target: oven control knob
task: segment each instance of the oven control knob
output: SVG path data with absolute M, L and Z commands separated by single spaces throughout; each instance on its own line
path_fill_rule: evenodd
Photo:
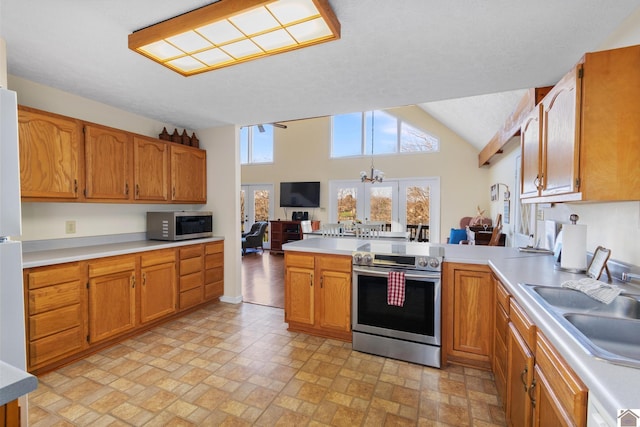
M 436 258 L 430 258 L 429 262 L 429 266 L 434 269 L 439 267 L 440 263 L 438 259 Z
M 367 253 L 368 254 L 363 255 L 363 264 L 369 266 L 373 264 L 373 258 L 371 254 Z
M 428 264 L 427 259 L 425 258 L 419 258 L 418 261 L 418 266 L 423 268 L 427 266 Z
M 355 253 L 353 256 L 353 263 L 357 265 L 360 265 L 362 261 L 362 254 L 360 253 Z

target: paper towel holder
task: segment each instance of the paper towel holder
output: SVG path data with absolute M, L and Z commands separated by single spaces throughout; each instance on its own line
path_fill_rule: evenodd
M 556 239 L 556 243 L 554 249 L 554 259 L 555 263 L 554 268 L 556 270 L 572 273 L 579 274 L 583 274 L 587 272 L 587 269 L 583 268 L 569 268 L 561 266 L 563 246 L 563 232 L 561 228 Z M 569 218 L 572 225 L 576 225 L 580 217 L 576 214 L 571 214 Z M 606 265 L 606 259 L 605 262 Z

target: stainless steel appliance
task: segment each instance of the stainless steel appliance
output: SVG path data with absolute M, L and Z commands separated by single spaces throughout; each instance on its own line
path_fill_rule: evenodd
M 398 243 L 380 241 L 367 243 L 361 246 L 352 254 L 353 268 L 352 330 L 353 334 L 352 349 L 359 351 L 435 367 L 441 366 L 441 275 L 443 258 L 441 247 L 432 247 L 423 243 L 402 242 Z M 404 272 L 405 280 L 405 300 L 402 306 L 388 305 L 387 300 L 388 278 L 390 270 Z
M 147 238 L 153 240 L 164 240 L 175 241 L 207 237 L 212 237 L 212 212 L 206 211 L 178 211 L 174 212 L 147 212 Z

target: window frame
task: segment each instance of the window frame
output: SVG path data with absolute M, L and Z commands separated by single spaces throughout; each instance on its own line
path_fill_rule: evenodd
M 274 156 L 275 134 L 272 126 L 269 131 L 271 137 L 271 144 L 270 151 L 271 159 L 267 161 L 254 161 L 254 154 L 255 147 L 253 135 L 255 130 L 258 130 L 258 125 L 251 125 L 247 126 L 241 126 L 239 135 L 240 143 L 240 165 L 259 165 L 274 164 Z M 248 161 L 244 162 L 243 149 L 246 143 L 247 154 L 246 155 Z M 243 129 L 247 129 L 247 135 L 246 142 L 243 137 Z M 265 127 L 265 132 L 268 125 L 260 125 Z

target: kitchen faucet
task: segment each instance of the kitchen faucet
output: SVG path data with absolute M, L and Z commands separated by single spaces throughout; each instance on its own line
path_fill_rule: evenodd
M 623 282 L 628 282 L 634 280 L 640 280 L 640 274 L 636 274 L 625 272 L 623 272 L 621 278 Z

